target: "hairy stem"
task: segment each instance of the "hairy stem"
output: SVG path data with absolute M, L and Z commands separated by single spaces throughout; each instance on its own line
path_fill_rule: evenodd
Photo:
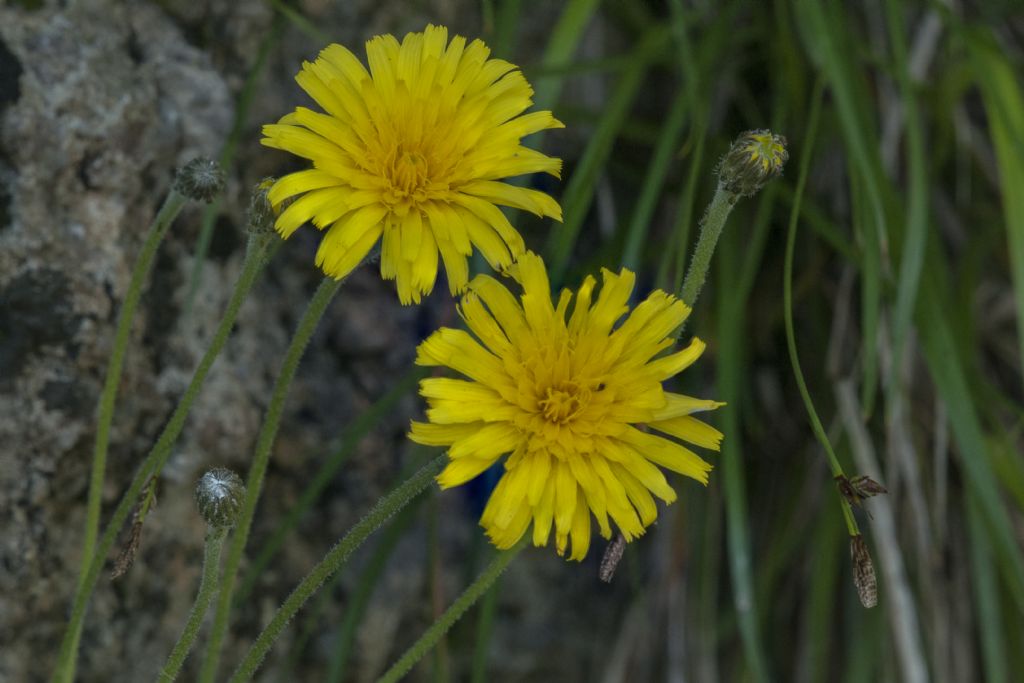
M 395 683 L 408 673 L 414 665 L 434 647 L 444 635 L 463 615 L 492 585 L 525 546 L 525 542 L 520 542 L 516 547 L 498 554 L 477 578 L 401 657 L 394 665 L 378 679 L 378 683 Z
M 97 427 L 88 493 L 85 528 L 83 536 L 82 557 L 78 583 L 79 589 L 84 584 L 97 540 L 102 503 L 102 494 L 110 433 L 125 356 L 136 311 L 147 276 L 150 270 L 158 248 L 169 228 L 189 198 L 172 188 L 151 224 L 139 255 L 134 266 L 127 292 L 119 313 L 113 349 L 111 353 L 99 402 Z M 76 650 L 80 631 L 74 634 Z
M 369 536 L 393 515 L 400 511 L 431 483 L 433 479 L 443 468 L 448 457 L 442 454 L 430 462 L 386 496 L 378 501 L 368 514 L 350 530 L 320 562 L 307 575 L 280 607 L 258 637 L 230 679 L 228 683 L 240 683 L 251 679 L 275 641 L 289 622 L 310 597 L 314 595 L 323 583 L 340 569 L 354 550 L 358 548 Z
M 198 593 L 185 627 L 173 649 L 165 665 L 158 676 L 158 683 L 170 683 L 176 679 L 186 658 L 190 651 L 217 587 L 221 553 L 227 529 L 223 528 L 211 529 L 207 532 L 204 554 L 203 572 Z
M 723 183 L 719 183 L 714 196 L 701 222 L 699 238 L 681 291 L 680 297 L 689 307 L 693 307 L 705 282 L 711 259 L 723 228 L 739 196 L 724 188 Z
M 246 495 L 230 546 L 221 583 L 214 620 L 199 681 L 213 681 L 218 667 L 220 652 L 228 626 L 236 577 L 246 545 L 254 514 L 291 383 L 307 346 L 329 304 L 341 287 L 343 280 L 325 278 L 317 289 L 297 327 L 283 360 L 281 370 L 275 383 L 266 416 L 260 431 L 246 483 Z
M 214 362 L 226 343 L 243 302 L 266 264 L 281 243 L 275 235 L 251 239 L 239 276 L 223 317 L 210 343 L 179 403 L 156 443 L 138 469 L 128 489 L 122 497 L 90 561 L 87 573 L 77 588 L 69 621 L 60 648 L 56 670 L 51 680 L 57 683 L 69 683 L 73 679 L 79 634 L 91 596 L 106 558 L 114 544 L 121 528 L 128 517 L 149 478 L 159 473 L 172 453 L 173 446 L 183 427 L 188 414 Z

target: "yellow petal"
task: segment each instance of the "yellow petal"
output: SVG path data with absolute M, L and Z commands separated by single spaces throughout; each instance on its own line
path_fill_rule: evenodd
M 645 526 L 652 524 L 657 519 L 657 507 L 647 487 L 624 466 L 617 463 L 611 463 L 610 467 L 615 474 L 617 480 L 622 484 L 629 499 L 639 514 L 641 523 Z
M 708 474 L 714 467 L 685 447 L 661 437 L 643 432 L 630 426 L 619 439 L 632 446 L 647 459 L 656 464 L 678 473 L 695 479 L 706 485 L 708 481 Z
M 464 457 L 456 460 L 451 460 L 445 468 L 436 478 L 441 488 L 446 489 L 463 484 L 481 474 L 496 462 L 496 458 L 490 459 Z
M 545 193 L 527 188 L 513 186 L 506 183 L 497 182 L 490 180 L 480 180 L 465 184 L 459 189 L 464 193 L 471 195 L 492 203 L 528 211 L 540 217 L 549 216 L 561 221 L 562 217 L 561 208 L 555 200 Z
M 455 196 L 454 201 L 496 231 L 511 252 L 516 258 L 525 252 L 525 243 L 520 235 L 511 224 L 501 210 L 492 203 L 469 195 L 459 194 Z
M 647 365 L 647 369 L 659 380 L 664 380 L 681 372 L 694 363 L 702 354 L 706 346 L 703 341 L 695 337 L 685 349 L 670 355 L 653 361 Z
M 470 457 L 492 459 L 511 451 L 517 446 L 521 439 L 518 431 L 512 426 L 507 423 L 500 422 L 484 425 L 472 433 L 454 442 L 449 449 L 449 455 L 453 460 L 462 457 Z M 521 485 L 525 488 L 525 482 Z
M 487 309 L 477 294 L 469 291 L 462 299 L 458 309 L 460 315 L 474 335 L 496 355 L 500 357 L 507 355 L 512 349 L 511 344 L 501 327 Z
M 726 405 L 725 403 L 706 399 L 700 399 L 684 395 L 668 392 L 664 392 L 666 402 L 664 406 L 656 410 L 652 420 L 658 421 L 695 413 L 713 410 Z
M 416 363 L 422 365 L 441 365 L 449 367 L 472 379 L 499 390 L 509 381 L 499 360 L 476 341 L 466 331 L 443 328 L 433 334 L 418 347 Z
M 649 423 L 651 427 L 665 433 L 698 446 L 718 451 L 724 435 L 717 429 L 691 416 L 682 416 L 660 421 L 653 421 Z
M 577 505 L 577 483 L 566 463 L 558 461 L 554 469 L 555 499 L 555 524 L 557 533 L 563 537 L 567 535 L 571 528 Z
M 553 520 L 554 508 L 555 486 L 549 477 L 545 482 L 539 501 L 533 508 L 534 523 L 533 540 L 535 546 L 543 546 L 547 544 Z
M 475 424 L 448 424 L 440 425 L 413 421 L 408 435 L 411 440 L 422 445 L 433 446 L 447 446 L 460 439 L 470 436 L 478 430 L 481 425 Z
M 341 182 L 337 177 L 317 169 L 308 169 L 283 176 L 275 182 L 267 194 L 267 199 L 273 206 L 277 207 L 286 199 L 296 195 L 314 190 L 340 186 Z
M 584 559 L 589 548 L 591 533 L 591 523 L 588 509 L 586 505 L 577 505 L 573 518 L 571 531 L 572 547 L 572 553 L 569 559 L 580 561 Z

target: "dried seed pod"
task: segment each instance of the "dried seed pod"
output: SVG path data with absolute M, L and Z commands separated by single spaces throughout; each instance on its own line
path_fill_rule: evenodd
M 610 583 L 613 577 L 619 563 L 623 557 L 626 546 L 626 540 L 622 534 L 617 534 L 607 547 L 601 561 L 599 571 L 599 578 L 606 583 Z
M 200 513 L 209 526 L 215 529 L 224 529 L 233 526 L 245 497 L 245 487 L 240 477 L 232 471 L 225 468 L 215 468 L 210 470 L 198 481 L 195 491 L 195 497 Z
M 872 559 L 862 535 L 858 534 L 851 537 L 850 546 L 853 565 L 854 582 L 857 589 L 859 598 L 863 606 L 870 609 L 877 605 L 877 582 Z
M 156 488 L 157 478 L 153 475 L 147 482 L 142 492 L 138 503 L 133 512 L 132 523 L 127 541 L 116 558 L 110 578 L 116 580 L 125 574 L 132 566 L 141 544 L 142 531 L 147 514 L 156 503 Z

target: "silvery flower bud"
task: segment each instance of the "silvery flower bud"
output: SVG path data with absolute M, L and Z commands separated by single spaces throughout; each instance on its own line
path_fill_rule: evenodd
M 223 190 L 225 183 L 225 175 L 218 163 L 210 159 L 199 157 L 189 162 L 177 172 L 174 184 L 174 189 L 181 194 L 194 200 L 208 203 Z
M 234 525 L 245 497 L 246 490 L 241 478 L 232 471 L 224 468 L 214 468 L 205 473 L 198 482 L 195 491 L 195 498 L 200 513 L 209 526 L 215 528 L 228 528 Z
M 785 138 L 768 130 L 756 130 L 744 133 L 735 141 L 721 162 L 718 170 L 720 181 L 727 190 L 738 196 L 753 196 L 772 178 L 780 174 L 788 156 Z

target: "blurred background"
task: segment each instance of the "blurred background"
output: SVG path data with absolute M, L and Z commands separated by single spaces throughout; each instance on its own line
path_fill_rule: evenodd
M 563 180 L 526 179 L 562 201 L 565 224 L 514 216 L 530 247 L 545 253 L 556 283 L 573 286 L 600 267 L 635 269 L 644 289 L 678 290 L 704 207 L 716 189 L 715 165 L 739 132 L 769 127 L 789 141 L 787 173 L 733 211 L 687 331 L 708 341 L 708 352 L 682 379 L 682 391 L 729 402 L 710 418 L 727 435 L 708 488 L 677 477 L 679 497 L 644 538 L 630 545 L 612 583 L 597 579 L 602 543 L 580 564 L 561 561 L 551 549 L 528 549 L 409 678 L 426 681 L 1012 681 L 1024 670 L 1024 376 L 1024 5 L 1013 0 L 909 2 L 886 0 L 703 1 L 337 0 L 64 2 L 9 0 L 0 7 L 0 656 L 0 681 L 37 681 L 49 675 L 76 580 L 97 398 L 131 267 L 176 166 L 201 153 L 221 160 L 230 178 L 224 196 L 209 208 L 187 208 L 161 248 L 133 333 L 115 421 L 104 501 L 108 514 L 175 406 L 213 332 L 241 263 L 248 192 L 259 179 L 299 168 L 296 159 L 259 146 L 259 128 L 309 100 L 292 81 L 302 62 L 336 41 L 363 57 L 362 42 L 377 33 L 419 31 L 428 21 L 488 42 L 495 55 L 519 63 L 536 90 L 537 108 L 551 109 L 567 126 L 530 143 L 566 160 Z M 419 308 L 401 308 L 391 285 L 365 268 L 347 283 L 315 336 L 293 387 L 252 532 L 222 674 L 236 663 L 286 594 L 375 500 L 432 454 L 405 441 L 408 420 L 422 413 L 411 365 L 417 341 L 455 315 L 444 284 Z M 286 341 L 320 276 L 312 264 L 318 236 L 307 228 L 287 242 L 250 298 L 161 479 L 134 567 L 117 581 L 101 579 L 85 625 L 79 671 L 81 681 L 152 681 L 184 623 L 200 574 L 204 527 L 192 503 L 192 483 L 211 465 L 245 471 Z M 380 531 L 294 620 L 257 677 L 261 681 L 373 681 L 467 585 L 493 554 L 476 522 L 488 492 L 485 482 L 446 492 L 430 491 Z M 783 270 L 787 225 L 797 220 L 792 303 L 796 344 L 811 397 L 846 473 L 870 475 L 889 489 L 856 512 L 878 576 L 878 606 L 867 610 L 858 599 L 837 490 L 794 380 L 784 329 Z M 796 201 L 800 172 L 808 174 L 802 201 Z M 182 678 L 196 674 L 195 652 Z

